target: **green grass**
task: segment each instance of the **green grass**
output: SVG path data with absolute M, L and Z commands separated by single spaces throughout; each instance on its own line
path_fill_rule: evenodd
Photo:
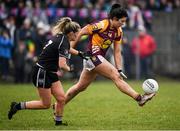
M 121 130 L 119 129 L 128 130 L 134 129 L 139 130 L 153 129 L 160 130 L 171 130 L 180 129 L 180 82 L 166 79 L 168 80 L 159 80 L 160 89 L 158 93 L 155 98 L 143 107 L 139 107 L 135 101 L 129 97 L 122 93 L 115 87 L 113 83 L 109 81 L 103 82 L 94 82 L 86 91 L 81 93 L 74 99 L 65 107 L 64 116 L 64 120 L 68 122 L 69 125 L 67 127 L 63 126 L 55 126 L 52 117 L 52 109 L 44 110 L 32 110 L 20 111 L 14 116 L 12 120 L 7 120 L 7 112 L 11 101 L 24 101 L 38 99 L 36 88 L 34 88 L 32 84 L 17 85 L 11 84 L 0 84 L 0 129 L 8 130 L 6 129 L 29 130 L 33 129 L 40 130 L 46 129 L 60 130 L 58 129 L 69 130 L 73 129 L 80 130 L 96 130 L 94 129 L 103 130 Z M 142 81 L 127 81 L 136 90 L 142 93 L 142 89 L 140 88 Z M 66 91 L 73 83 L 71 82 L 64 82 L 63 85 Z

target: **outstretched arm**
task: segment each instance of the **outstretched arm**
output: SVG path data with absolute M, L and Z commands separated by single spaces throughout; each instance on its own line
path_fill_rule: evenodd
M 78 34 L 76 40 L 71 42 L 71 44 L 70 42 L 71 47 L 69 52 L 74 55 L 78 55 L 84 59 L 87 59 L 85 53 L 82 52 L 75 49 L 74 49 L 77 44 L 83 35 L 89 35 L 90 34 L 88 30 L 88 25 L 84 27 L 83 27 Z
M 114 43 L 114 57 L 115 65 L 118 70 L 121 70 L 122 68 L 122 58 L 121 53 L 120 44 L 118 43 Z
M 114 43 L 114 57 L 115 65 L 121 77 L 126 79 L 128 77 L 123 73 L 122 68 L 122 58 L 120 44 L 118 43 Z
M 83 35 L 89 35 L 88 26 L 90 25 L 86 25 L 86 26 L 82 28 L 79 32 L 75 41 L 73 41 L 70 43 L 72 48 L 74 48 L 79 41 Z
M 67 61 L 65 57 L 59 57 L 59 65 L 60 69 L 64 70 L 65 71 L 70 71 L 70 67 L 68 66 Z

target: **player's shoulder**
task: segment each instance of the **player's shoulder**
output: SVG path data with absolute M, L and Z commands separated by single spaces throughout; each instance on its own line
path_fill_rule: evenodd
M 118 30 L 117 31 L 118 37 L 121 36 L 122 36 L 123 32 L 122 28 L 120 27 L 116 29 Z
M 109 24 L 109 20 L 108 19 L 104 19 L 98 22 L 103 26 L 108 25 Z
M 107 28 L 108 24 L 108 20 L 106 19 L 102 19 L 104 20 L 97 21 L 91 24 L 92 25 L 94 30 L 100 30 L 106 28 Z
M 109 24 L 109 20 L 108 19 L 104 19 L 104 20 L 99 21 L 99 25 L 100 24 L 102 29 L 103 29 L 107 28 Z
M 58 34 L 56 35 L 51 37 L 50 40 L 54 41 L 52 42 L 55 43 L 60 43 L 62 41 L 67 41 L 67 39 L 66 35 L 62 34 Z
M 59 34 L 58 34 L 54 36 L 53 35 L 51 39 L 56 40 L 57 40 L 61 39 L 65 36 L 61 33 Z

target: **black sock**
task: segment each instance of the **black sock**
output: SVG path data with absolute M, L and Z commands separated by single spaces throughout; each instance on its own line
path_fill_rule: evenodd
M 19 103 L 15 106 L 17 110 L 21 110 L 27 108 L 25 106 L 25 102 L 21 102 Z
M 137 101 L 141 101 L 141 95 L 138 95 L 137 98 L 134 99 Z

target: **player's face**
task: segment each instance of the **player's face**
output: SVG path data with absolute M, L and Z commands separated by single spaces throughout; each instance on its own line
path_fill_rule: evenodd
M 79 31 L 77 32 L 71 32 L 68 34 L 70 42 L 71 41 L 75 41 L 75 40 L 77 37 Z
M 124 26 L 126 22 L 127 18 L 125 17 L 119 19 L 115 17 L 113 19 L 113 26 L 117 28 Z

